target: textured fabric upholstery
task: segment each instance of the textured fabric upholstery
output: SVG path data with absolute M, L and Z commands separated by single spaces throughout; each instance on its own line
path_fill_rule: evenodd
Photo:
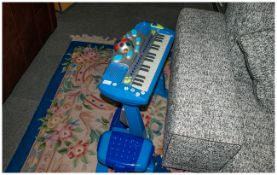
M 181 28 L 183 33 L 196 34 L 202 34 L 219 33 L 223 35 L 212 35 L 215 37 L 221 37 L 225 35 L 226 34 L 222 31 L 222 27 L 224 31 L 226 27 L 226 24 L 222 22 L 224 21 L 224 16 L 221 14 L 215 12 L 202 10 L 186 8 L 182 9 L 178 18 L 177 28 Z
M 244 112 L 243 122 L 243 126 L 244 143 L 237 155 L 222 168 L 220 172 L 274 172 L 274 119 L 272 115 L 263 112 L 257 104 L 254 99 L 250 100 L 243 99 L 245 100 L 240 101 L 241 107 Z M 247 91 L 242 90 L 241 92 L 247 94 Z M 239 94 L 244 97 L 246 97 L 242 94 Z
M 234 157 L 241 148 L 241 146 L 237 144 L 232 144 L 221 142 L 215 142 L 202 139 L 174 135 L 171 139 L 171 141 L 168 147 L 168 153 L 166 154 L 172 155 L 166 160 L 167 166 L 173 166 L 177 168 L 184 169 L 192 171 L 203 171 L 201 172 L 210 171 L 215 171 L 222 168 L 230 159 Z
M 255 65 L 259 67 L 258 79 L 265 81 L 257 87 L 264 87 L 260 98 L 272 100 L 274 79 L 266 77 L 272 72 L 272 65 L 264 64 L 271 62 L 265 58 L 273 54 L 272 50 L 273 44 L 270 39 L 274 34 L 267 37 L 249 36 L 272 28 L 274 19 L 274 3 L 230 3 L 225 15 L 214 12 L 192 9 L 183 9 L 180 14 L 178 20 L 171 67 L 172 73 L 171 75 L 165 133 L 163 166 L 172 167 L 191 171 L 253 172 L 274 172 L 274 112 L 268 113 L 263 105 L 258 104 L 254 88 L 257 84 L 254 80 L 248 66 L 248 60 L 253 60 Z M 261 55 L 258 62 L 254 56 L 255 52 Z M 271 102 L 270 107 L 275 106 Z
M 265 30 L 267 31 L 257 32 L 253 33 L 244 35 L 239 38 L 239 43 L 244 53 L 247 67 L 253 79 L 254 92 L 260 104 L 267 108 L 268 108 L 269 112 L 274 112 L 274 30 Z
M 270 28 L 274 28 L 274 3 L 240 3 L 239 7 L 241 8 L 239 16 L 239 18 L 241 25 L 238 29 L 239 33 L 239 35 L 260 31 Z
M 249 81 L 249 75 L 246 68 L 245 63 L 244 57 L 238 45 L 237 44 L 237 40 L 239 36 L 249 33 L 257 32 L 258 31 L 262 31 L 270 28 L 274 28 L 274 3 L 229 3 L 225 14 L 226 26 L 227 30 L 226 34 L 230 43 L 230 48 L 229 57 L 233 66 L 232 66 L 235 76 L 235 80 L 247 82 Z
M 188 168 L 195 171 L 214 171 L 223 166 L 240 148 L 242 142 L 243 136 L 241 132 L 241 123 L 242 113 L 236 101 L 236 94 L 235 81 L 229 59 L 227 59 L 228 53 L 228 44 L 225 32 L 226 27 L 223 15 L 213 12 L 200 11 L 191 9 L 184 9 L 181 13 L 177 27 L 177 35 L 174 47 L 174 55 L 172 63 L 172 71 L 170 97 L 168 104 L 168 114 L 166 129 L 171 134 L 184 136 L 186 140 L 182 147 L 186 148 L 191 147 L 195 147 L 195 152 L 199 152 L 196 158 L 194 153 L 189 159 L 186 151 L 175 153 L 170 151 L 165 155 L 170 155 L 170 159 L 176 163 L 181 162 L 186 162 L 192 165 L 199 165 L 194 167 Z M 212 156 L 209 157 L 218 163 L 209 160 L 204 153 L 209 149 L 210 154 L 217 154 L 218 159 Z M 178 150 L 179 144 L 170 144 L 169 150 Z M 165 161 L 164 164 L 170 166 L 170 161 Z M 217 147 L 219 147 L 227 148 L 225 152 Z M 226 151 L 230 154 L 226 157 Z M 191 20 L 198 18 L 202 20 Z M 174 140 L 178 141 L 178 137 Z M 196 145 L 202 145 L 201 147 Z
M 244 34 L 253 32 L 260 31 L 270 28 L 274 28 L 274 3 L 229 3 L 225 14 L 225 17 L 227 28 L 228 33 L 230 41 L 232 41 L 232 44 L 235 44 L 237 37 Z

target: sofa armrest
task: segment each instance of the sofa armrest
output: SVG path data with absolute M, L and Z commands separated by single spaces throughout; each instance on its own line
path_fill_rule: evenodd
M 225 35 L 226 25 L 223 14 L 201 10 L 189 9 L 183 9 L 180 14 L 178 21 L 172 62 L 171 67 L 172 72 L 170 81 L 170 85 L 166 123 L 165 138 L 164 146 L 165 150 L 164 165 L 193 171 L 216 171 L 220 169 L 237 153 L 241 146 L 243 140 L 243 136 L 241 132 L 242 125 L 241 118 L 243 117 L 237 102 L 236 85 L 228 56 L 228 52 L 229 46 Z

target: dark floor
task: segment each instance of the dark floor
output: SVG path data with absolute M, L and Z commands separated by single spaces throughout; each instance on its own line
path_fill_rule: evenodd
M 95 3 L 77 3 L 61 14 L 57 14 L 58 26 L 56 30 L 50 37 L 32 63 L 28 69 L 24 74 L 9 97 L 3 105 L 3 168 L 5 169 L 8 164 L 28 126 L 32 117 L 53 74 L 68 46 L 70 42 L 70 34 L 84 34 L 114 37 L 119 37 L 129 30 L 141 21 L 157 22 L 169 28 L 174 29 L 176 24 L 178 15 L 181 9 L 185 7 L 200 8 L 200 9 L 213 10 L 212 5 L 207 3 L 183 3 L 173 4 L 163 3 L 155 4 L 151 3 L 147 4 L 136 3 L 126 4 L 119 3 L 113 4 L 107 3 L 103 4 Z

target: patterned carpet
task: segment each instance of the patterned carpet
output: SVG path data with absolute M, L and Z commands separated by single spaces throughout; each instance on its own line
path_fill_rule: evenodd
M 96 151 L 98 139 L 101 134 L 108 129 L 114 112 L 116 107 L 116 103 L 110 101 L 100 95 L 97 86 L 105 69 L 107 66 L 112 53 L 112 44 L 114 40 L 104 39 L 100 37 L 78 36 L 73 36 L 73 41 L 69 47 L 73 47 L 65 54 L 66 58 L 61 64 L 62 68 L 60 73 L 63 77 L 52 101 L 50 106 L 43 110 L 47 110 L 46 116 L 40 116 L 41 123 L 38 134 L 35 139 L 21 169 L 21 172 L 95 172 L 97 160 Z M 154 95 L 149 105 L 142 114 L 148 137 L 152 140 L 155 146 L 156 171 L 167 171 L 161 165 L 161 155 L 163 152 L 163 135 L 167 101 L 162 97 Z M 167 88 L 170 73 L 169 66 L 169 61 L 167 61 L 164 70 Z M 19 147 L 18 149 L 24 149 Z

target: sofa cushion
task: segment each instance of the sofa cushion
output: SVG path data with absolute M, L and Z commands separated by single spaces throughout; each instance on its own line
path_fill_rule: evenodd
M 270 28 L 274 28 L 274 3 L 230 3 L 227 5 L 227 9 L 225 14 L 225 18 L 227 26 L 227 30 L 229 38 L 229 40 L 232 44 L 233 46 L 236 42 L 236 39 L 241 35 L 258 31 L 261 31 Z
M 250 74 L 253 79 L 254 93 L 260 104 L 267 108 L 270 112 L 274 112 L 274 31 L 270 30 L 265 31 L 252 33 L 241 36 L 238 41 L 244 53 L 245 57 L 246 64 L 250 73 Z
M 228 36 L 228 40 L 231 44 L 232 45 L 236 44 L 235 43 L 236 38 L 239 32 L 238 31 L 241 25 L 240 15 L 241 7 L 241 3 L 229 3 L 228 2 L 227 7 L 224 17 L 225 16 L 226 25 L 227 31 L 226 29 L 226 33 Z
M 240 47 L 237 43 L 237 39 L 242 35 L 255 32 L 260 31 L 266 30 L 270 28 L 274 28 L 274 3 L 228 3 L 225 15 L 226 24 L 226 28 L 229 44 L 230 42 L 230 47 L 229 58 L 231 62 L 234 73 L 235 79 L 238 81 L 242 81 L 246 83 L 251 83 L 249 73 L 246 66 L 243 54 Z
M 239 28 L 239 34 L 241 35 L 265 30 L 274 28 L 274 3 L 242 3 L 241 5 L 241 9 L 239 17 L 241 21 L 241 25 Z
M 180 12 L 178 19 L 177 27 L 175 28 L 179 28 L 176 30 L 181 30 L 182 33 L 197 34 L 209 34 L 211 38 L 212 37 L 225 37 L 225 35 L 226 34 L 222 35 L 225 30 L 226 25 L 224 21 L 224 16 L 221 14 L 216 12 L 197 9 L 185 8 Z M 176 34 L 178 35 L 178 31 Z

